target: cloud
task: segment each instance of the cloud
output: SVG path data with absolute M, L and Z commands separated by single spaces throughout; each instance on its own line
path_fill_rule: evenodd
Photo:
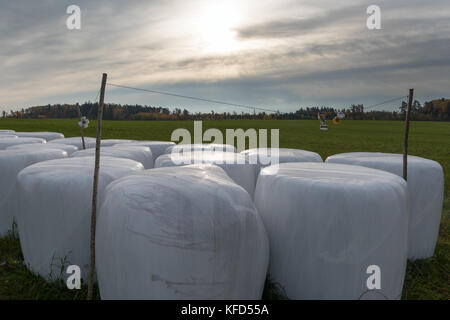
M 450 87 L 449 70 L 450 42 L 449 31 L 450 6 L 445 0 L 421 1 L 415 0 L 381 1 L 383 30 L 369 31 L 365 26 L 368 1 L 353 1 L 343 6 L 333 1 L 305 1 L 300 4 L 289 0 L 271 1 L 231 1 L 244 17 L 234 29 L 239 49 L 228 52 L 205 52 L 194 25 L 201 11 L 212 1 L 194 0 L 188 3 L 180 1 L 131 1 L 105 0 L 95 1 L 81 0 L 77 1 L 82 9 L 82 31 L 69 31 L 65 28 L 66 8 L 72 2 L 51 0 L 39 1 L 24 1 L 0 2 L 0 66 L 2 73 L 0 80 L 0 109 L 15 109 L 36 104 L 82 102 L 94 98 L 97 93 L 102 72 L 108 72 L 111 82 L 240 103 L 267 106 L 275 105 L 282 110 L 293 110 L 302 104 L 315 105 L 330 104 L 347 105 L 352 102 L 373 103 L 401 95 L 412 86 L 428 94 L 445 95 Z M 159 104 L 170 107 L 182 104 L 198 111 L 213 106 L 109 88 L 107 100 L 122 103 L 136 103 Z M 220 111 L 225 107 L 214 106 Z
M 356 6 L 345 7 L 319 13 L 311 17 L 303 18 L 285 18 L 277 20 L 273 20 L 253 25 L 247 26 L 237 30 L 239 37 L 243 39 L 256 38 L 276 38 L 295 37 L 310 33 L 311 31 L 315 31 L 345 22 L 359 20 L 365 21 L 362 14 L 368 6 L 358 5 Z

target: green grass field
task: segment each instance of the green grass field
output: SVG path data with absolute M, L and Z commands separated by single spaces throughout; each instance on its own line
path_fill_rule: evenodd
M 339 125 L 331 125 L 328 132 L 319 131 L 319 121 L 234 120 L 236 121 L 203 121 L 203 130 L 210 128 L 218 128 L 224 133 L 226 129 L 242 128 L 269 129 L 280 129 L 280 147 L 297 148 L 318 152 L 324 159 L 332 154 L 355 151 L 383 152 L 402 153 L 403 146 L 404 123 L 391 121 L 344 121 Z M 444 169 L 445 177 L 445 192 L 444 207 L 438 243 L 433 258 L 409 262 L 403 292 L 403 299 L 450 299 L 450 158 L 450 122 L 411 122 L 410 134 L 409 154 L 419 156 L 438 161 Z M 0 299 L 84 299 L 86 291 L 69 291 L 62 283 L 48 284 L 41 278 L 30 274 L 23 265 L 19 243 L 16 237 L 10 236 L 0 240 Z M 193 132 L 193 121 L 181 121 L 159 122 L 153 121 L 103 121 L 103 138 L 113 138 L 147 140 L 170 140 L 172 131 L 177 128 L 185 128 Z M 76 120 L 57 119 L 31 120 L 0 119 L 0 129 L 12 129 L 18 131 L 54 131 L 63 133 L 66 137 L 79 136 L 79 128 Z M 91 121 L 89 129 L 85 131 L 87 136 L 95 136 L 95 122 Z M 265 292 L 266 297 L 274 296 L 269 292 Z

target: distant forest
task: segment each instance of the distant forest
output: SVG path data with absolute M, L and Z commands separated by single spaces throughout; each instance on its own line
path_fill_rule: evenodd
M 245 119 L 263 119 L 298 120 L 317 119 L 317 113 L 325 114 L 326 119 L 331 120 L 340 112 L 345 113 L 346 119 L 353 120 L 404 120 L 406 112 L 407 104 L 404 100 L 400 107 L 393 111 L 364 111 L 363 104 L 356 104 L 346 109 L 337 109 L 330 107 L 313 107 L 301 108 L 294 112 L 280 112 L 276 113 L 256 112 L 244 113 L 231 112 L 217 113 L 213 111 L 206 113 L 192 113 L 184 108 L 174 108 L 171 112 L 170 108 L 156 107 L 144 105 L 131 105 L 109 104 L 105 105 L 104 120 L 222 120 Z M 79 118 L 79 112 L 90 119 L 96 119 L 98 103 L 87 102 L 82 104 L 61 104 L 32 107 L 18 111 L 2 112 L 3 118 Z M 443 98 L 427 102 L 422 105 L 418 100 L 414 101 L 411 113 L 411 120 L 432 121 L 450 121 L 450 99 Z

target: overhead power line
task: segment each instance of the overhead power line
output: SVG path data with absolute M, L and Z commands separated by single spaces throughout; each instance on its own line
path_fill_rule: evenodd
M 280 111 L 265 108 L 255 107 L 239 104 L 209 99 L 198 97 L 189 96 L 172 93 L 165 92 L 147 89 L 132 87 L 123 85 L 108 83 L 106 83 L 110 86 L 117 87 L 134 90 L 141 91 L 163 95 L 171 96 L 175 97 L 188 99 L 206 102 L 224 105 L 239 107 L 254 110 L 259 110 L 277 113 Z

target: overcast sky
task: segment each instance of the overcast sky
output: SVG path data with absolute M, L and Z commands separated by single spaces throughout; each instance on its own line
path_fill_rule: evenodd
M 325 0 L 229 0 L 225 1 L 203 0 L 176 1 L 172 0 L 141 1 L 135 0 L 70 0 L 0 0 L 0 111 L 51 103 L 70 103 L 94 100 L 99 88 L 102 72 L 106 72 L 111 83 L 140 87 L 285 111 L 293 111 L 300 107 L 326 105 L 341 108 L 353 103 L 364 103 L 366 107 L 391 98 L 407 95 L 409 87 L 415 87 L 417 99 L 450 97 L 450 0 L 333 1 Z M 108 87 L 106 102 L 187 108 L 191 111 L 246 111 L 241 109 Z M 81 30 L 67 30 L 67 7 L 73 3 L 81 8 Z M 368 30 L 366 8 L 372 4 L 380 6 L 382 30 Z

